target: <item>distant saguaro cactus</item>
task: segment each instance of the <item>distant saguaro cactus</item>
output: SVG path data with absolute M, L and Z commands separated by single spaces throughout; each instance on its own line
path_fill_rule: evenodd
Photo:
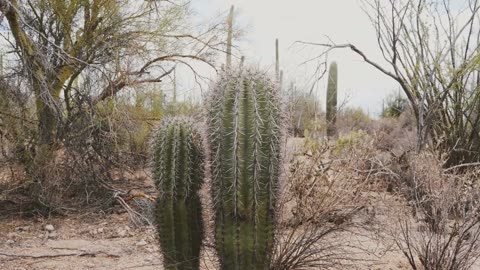
M 279 50 L 279 42 L 278 37 L 275 41 L 275 72 L 276 80 L 279 81 L 280 79 L 280 67 Z
M 162 121 L 153 141 L 154 155 L 154 180 L 158 190 L 158 195 L 155 212 L 160 243 L 164 259 L 164 267 L 168 270 L 192 270 L 199 269 L 199 257 L 203 236 L 203 229 L 201 207 L 198 191 L 203 181 L 204 173 L 204 157 L 200 134 L 195 127 L 192 120 L 185 118 L 172 118 Z
M 330 138 L 336 135 L 337 131 L 336 129 L 337 99 L 337 81 L 338 71 L 336 62 L 332 62 L 329 68 L 328 81 L 327 89 L 326 110 L 327 132 L 327 137 Z
M 227 21 L 228 28 L 227 31 L 227 36 L 226 63 L 226 69 L 230 69 L 232 65 L 232 56 L 233 36 L 233 28 L 234 10 L 234 6 L 232 5 L 230 9 L 229 15 Z
M 215 210 L 215 235 L 216 245 L 222 270 L 259 270 L 268 269 L 272 250 L 274 236 L 276 196 L 279 184 L 281 160 L 281 142 L 284 121 L 278 87 L 262 73 L 251 69 L 240 69 L 223 73 L 214 87 L 207 101 L 208 114 L 207 129 L 211 153 L 213 199 Z

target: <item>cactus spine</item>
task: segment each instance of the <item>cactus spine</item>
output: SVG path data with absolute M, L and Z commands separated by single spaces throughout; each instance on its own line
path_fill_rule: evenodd
M 164 259 L 164 267 L 168 270 L 190 270 L 199 269 L 199 257 L 203 234 L 201 207 L 198 191 L 203 181 L 204 171 L 203 173 L 204 156 L 199 133 L 195 128 L 192 121 L 186 118 L 171 118 L 163 121 L 154 138 L 154 180 L 159 192 L 157 200 L 155 213 L 157 222 L 157 228 Z
M 337 66 L 336 62 L 332 62 L 329 68 L 328 82 L 327 89 L 326 111 L 327 131 L 327 137 L 330 138 L 335 136 L 337 131 L 336 131 L 337 97 Z
M 283 120 L 278 88 L 264 74 L 251 70 L 240 69 L 222 74 L 207 101 L 208 140 L 211 148 L 212 182 L 213 199 L 215 210 L 215 236 L 217 251 L 220 257 L 221 269 L 238 270 L 267 269 L 269 265 L 273 242 L 276 196 L 279 184 L 281 158 L 280 151 Z

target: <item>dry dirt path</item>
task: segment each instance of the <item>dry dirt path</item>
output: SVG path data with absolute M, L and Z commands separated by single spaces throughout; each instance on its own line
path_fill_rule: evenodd
M 108 216 L 95 218 L 89 217 L 70 219 L 51 219 L 47 221 L 33 219 L 29 220 L 13 220 L 0 222 L 0 269 L 5 270 L 62 269 L 66 270 L 75 269 L 161 269 L 161 257 L 155 236 L 155 231 L 152 227 L 134 228 L 129 226 L 128 215 L 124 214 L 115 214 Z M 50 232 L 46 229 L 51 229 L 48 225 L 53 225 L 54 230 Z

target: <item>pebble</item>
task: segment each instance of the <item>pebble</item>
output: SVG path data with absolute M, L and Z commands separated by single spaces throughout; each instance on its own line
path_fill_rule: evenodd
M 24 232 L 29 230 L 29 226 L 19 226 L 21 227 L 16 227 L 16 231 L 19 232 Z
M 45 226 L 45 230 L 49 232 L 53 232 L 55 229 L 53 225 L 49 224 Z
M 15 241 L 10 239 L 9 239 L 5 242 L 9 245 L 11 245 L 15 243 Z
M 49 232 L 48 234 L 48 238 L 51 239 L 57 239 L 58 235 L 57 234 L 54 230 L 53 232 Z
M 119 229 L 118 231 L 117 229 L 117 235 L 118 233 L 119 237 L 125 237 L 127 232 L 124 230 Z
M 144 240 L 143 239 L 135 244 L 137 245 L 135 246 L 143 247 L 141 246 L 146 246 L 148 243 Z

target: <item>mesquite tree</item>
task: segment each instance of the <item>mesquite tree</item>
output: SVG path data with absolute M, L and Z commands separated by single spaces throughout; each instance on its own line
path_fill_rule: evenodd
M 17 130 L 7 129 L 2 131 L 15 141 L 16 153 L 22 153 L 22 160 L 27 170 L 25 174 L 41 187 L 52 178 L 47 174 L 56 171 L 48 168 L 55 167 L 55 154 L 62 152 L 69 154 L 75 151 L 65 146 L 74 141 L 84 140 L 74 146 L 82 153 L 92 150 L 88 144 L 105 138 L 93 138 L 103 127 L 92 121 L 99 111 L 115 105 L 112 97 L 119 96 L 127 90 L 143 88 L 162 82 L 174 69 L 175 65 L 185 63 L 189 68 L 192 60 L 210 65 L 215 54 L 221 45 L 220 38 L 221 30 L 219 24 L 203 29 L 189 27 L 188 6 L 181 1 L 83 0 L 0 0 L 0 16 L 8 26 L 9 35 L 2 35 L 10 49 L 8 55 L 9 65 L 5 67 L 4 72 L 20 86 L 12 88 L 10 101 L 26 109 L 16 111 L 13 106 L 0 108 L 0 115 L 5 121 L 21 123 L 15 126 L 26 126 L 25 137 L 19 137 Z M 79 130 L 86 133 L 80 136 L 74 128 L 81 124 Z M 109 161 L 112 155 L 100 155 Z M 82 164 L 84 160 L 79 159 L 74 164 Z M 49 203 L 42 199 L 44 205 Z

